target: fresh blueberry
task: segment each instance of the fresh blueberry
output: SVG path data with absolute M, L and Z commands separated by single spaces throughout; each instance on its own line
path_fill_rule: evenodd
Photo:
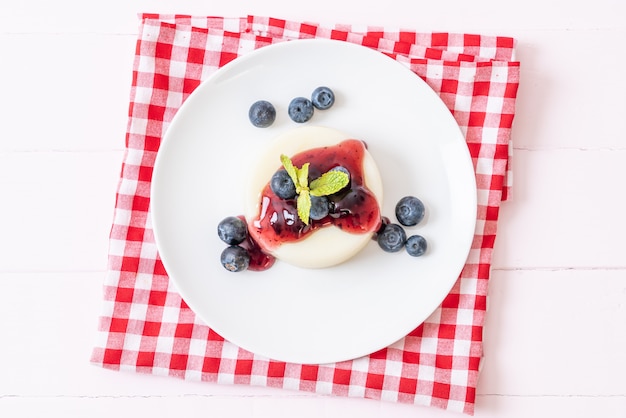
M 290 103 L 288 107 L 288 113 L 290 117 L 294 122 L 301 123 L 307 122 L 313 116 L 314 108 L 312 103 L 309 99 L 302 97 L 295 97 Z
M 296 195 L 296 187 L 293 181 L 285 169 L 280 169 L 273 175 L 270 181 L 270 188 L 279 198 L 284 199 L 293 199 Z
M 427 241 L 423 236 L 419 235 L 412 235 L 407 239 L 405 244 L 407 253 L 413 257 L 417 257 L 422 255 L 426 252 L 427 248 Z
M 252 124 L 256 127 L 265 128 L 270 126 L 275 121 L 276 115 L 276 111 L 274 107 L 270 102 L 263 100 L 259 100 L 252 104 L 249 110 L 249 118 Z
M 377 237 L 377 241 L 379 245 L 384 251 L 392 253 L 400 251 L 404 247 L 406 240 L 406 234 L 404 230 L 400 225 L 393 223 L 386 225 L 382 231 L 378 233 Z
M 398 201 L 395 210 L 396 217 L 400 223 L 405 226 L 415 226 L 422 220 L 425 214 L 425 207 L 421 200 L 413 196 L 406 196 Z
M 324 86 L 320 86 L 315 89 L 312 94 L 311 99 L 313 106 L 318 109 L 323 110 L 330 108 L 334 104 L 335 98 L 334 92 L 329 88 Z
M 231 245 L 223 250 L 221 257 L 221 262 L 225 269 L 232 272 L 238 272 L 246 270 L 249 266 L 250 262 L 250 256 L 247 250 L 237 245 Z
M 244 241 L 247 236 L 247 224 L 241 219 L 234 216 L 229 216 L 224 219 L 218 224 L 217 229 L 218 235 L 222 241 L 230 245 L 235 245 Z
M 325 196 L 315 196 L 311 195 L 311 205 L 309 217 L 313 220 L 321 220 L 329 214 L 329 199 Z

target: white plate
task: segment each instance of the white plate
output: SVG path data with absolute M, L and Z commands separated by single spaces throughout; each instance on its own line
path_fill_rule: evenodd
M 157 246 L 167 272 L 189 307 L 218 334 L 243 348 L 274 359 L 300 363 L 327 363 L 357 358 L 383 348 L 399 340 L 423 322 L 445 298 L 458 277 L 470 250 L 476 219 L 476 183 L 471 159 L 460 129 L 440 98 L 415 74 L 389 57 L 367 48 L 340 41 L 320 40 L 298 40 L 264 47 L 231 62 L 201 84 L 180 108 L 162 140 L 153 175 L 151 195 L 152 220 Z M 393 219 L 395 203 L 404 195 L 417 195 L 427 206 L 427 216 L 421 224 L 407 231 L 425 236 L 430 246 L 427 254 L 416 259 L 404 253 L 386 254 L 373 241 L 357 257 L 339 266 L 320 270 L 299 269 L 277 261 L 270 271 L 231 273 L 222 268 L 218 257 L 225 246 L 215 233 L 218 222 L 226 216 L 243 214 L 243 188 L 245 168 L 258 151 L 275 136 L 302 125 L 290 121 L 286 106 L 295 96 L 308 96 L 320 84 L 333 88 L 337 100 L 331 109 L 316 112 L 309 124 L 333 127 L 366 142 L 382 173 L 385 195 L 382 214 Z M 259 99 L 269 100 L 277 109 L 277 121 L 269 128 L 254 128 L 248 120 L 249 105 Z

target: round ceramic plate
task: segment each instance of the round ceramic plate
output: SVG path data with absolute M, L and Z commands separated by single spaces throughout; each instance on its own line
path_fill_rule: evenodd
M 352 359 L 375 352 L 399 340 L 422 323 L 439 306 L 459 276 L 471 246 L 476 220 L 476 187 L 473 166 L 462 133 L 445 105 L 426 83 L 401 64 L 374 50 L 340 41 L 320 40 L 298 40 L 267 46 L 232 61 L 202 83 L 177 112 L 162 141 L 154 169 L 151 194 L 152 221 L 158 250 L 169 276 L 190 308 L 219 335 L 247 350 L 277 360 L 301 363 L 326 363 Z M 294 96 L 307 96 L 321 84 L 334 90 L 337 100 L 331 109 L 316 112 L 307 124 L 334 128 L 366 142 L 380 169 L 384 188 L 383 215 L 393 219 L 395 203 L 405 195 L 416 195 L 426 204 L 427 216 L 417 227 L 407 228 L 407 233 L 426 236 L 430 248 L 424 256 L 415 258 L 403 252 L 391 254 L 383 252 L 374 241 L 350 261 L 327 269 L 300 269 L 278 261 L 268 271 L 232 273 L 225 270 L 218 259 L 225 245 L 217 236 L 216 225 L 226 216 L 243 214 L 243 191 L 247 166 L 273 137 L 302 125 L 289 120 L 286 107 Z M 269 128 L 254 128 L 247 118 L 250 105 L 260 98 L 272 102 L 278 111 L 275 123 Z

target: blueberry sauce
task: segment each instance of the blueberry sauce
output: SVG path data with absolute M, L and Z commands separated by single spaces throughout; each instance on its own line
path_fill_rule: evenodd
M 255 240 L 248 234 L 245 240 L 238 245 L 242 247 L 247 250 L 250 256 L 250 262 L 247 270 L 254 271 L 263 271 L 271 268 L 275 261 L 275 257 L 272 256 L 264 252 Z M 245 222 L 245 218 L 242 214 L 238 217 Z
M 349 139 L 336 145 L 311 149 L 292 156 L 291 160 L 295 166 L 300 167 L 305 163 L 310 163 L 309 172 L 309 182 L 336 167 L 343 166 L 350 172 L 350 183 L 341 191 L 328 197 L 330 201 L 330 210 L 327 216 L 319 220 L 313 220 L 307 225 L 300 220 L 297 214 L 296 199 L 281 199 L 274 194 L 268 183 L 262 191 L 259 216 L 248 225 L 252 235 L 261 239 L 265 248 L 270 251 L 278 247 L 283 243 L 299 241 L 317 229 L 333 225 L 347 232 L 358 234 L 371 233 L 378 230 L 382 223 L 379 205 L 375 196 L 364 183 L 363 162 L 366 146 L 361 140 Z

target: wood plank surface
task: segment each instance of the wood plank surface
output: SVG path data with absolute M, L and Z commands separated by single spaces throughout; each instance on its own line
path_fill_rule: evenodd
M 495 0 L 418 3 L 411 0 L 389 0 L 382 10 L 380 2 L 319 0 L 308 5 L 280 0 L 255 1 L 241 0 L 209 4 L 188 0 L 177 1 L 117 0 L 99 4 L 69 0 L 8 0 L 0 3 L 0 48 L 2 52 L 0 110 L 0 417 L 211 416 L 230 418 L 345 417 L 452 417 L 461 415 L 430 408 L 365 400 L 330 397 L 259 387 L 193 383 L 177 379 L 103 370 L 89 364 L 107 263 L 108 236 L 123 153 L 138 12 L 165 12 L 234 16 L 255 14 L 302 20 L 372 24 L 440 31 L 475 32 L 516 37 L 522 76 L 514 128 L 513 198 L 502 206 L 490 288 L 482 373 L 479 383 L 476 416 L 487 418 L 550 417 L 554 416 L 626 418 L 626 135 L 623 128 L 626 111 L 626 55 L 622 53 L 626 34 L 626 10 L 620 1 L 573 2 L 532 0 L 505 4 Z

